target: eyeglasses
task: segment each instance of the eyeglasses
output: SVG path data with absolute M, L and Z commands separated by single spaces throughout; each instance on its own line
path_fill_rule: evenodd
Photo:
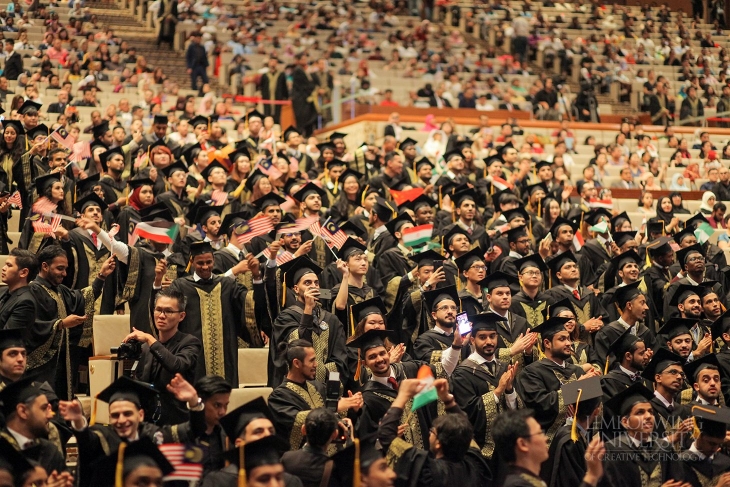
M 154 308 L 154 313 L 162 315 L 168 315 L 181 313 L 183 311 L 164 308 Z
M 701 256 L 696 256 L 688 259 L 687 262 L 691 263 L 694 262 L 703 262 L 705 261 L 705 257 Z
M 543 435 L 545 434 L 544 430 L 542 428 L 537 432 L 522 436 L 522 438 L 529 438 L 534 436 Z
M 483 265 L 475 265 L 471 267 L 470 270 L 482 271 L 486 271 L 487 267 Z
M 436 311 L 457 311 L 457 307 L 455 306 L 451 306 L 445 305 L 447 306 L 442 306 L 436 309 Z
M 540 275 L 540 271 L 524 271 L 523 270 L 522 275 L 530 277 Z
M 671 370 L 666 370 L 662 372 L 673 376 L 677 376 L 686 377 L 684 372 L 680 370 L 673 369 Z

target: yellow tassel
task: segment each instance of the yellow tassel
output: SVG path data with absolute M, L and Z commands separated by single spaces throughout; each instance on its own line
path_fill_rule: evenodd
M 115 473 L 115 487 L 123 487 L 124 483 L 123 482 L 124 460 L 124 453 L 128 443 L 121 442 L 118 450 L 117 457 L 117 461 Z
M 571 427 L 571 438 L 573 442 L 577 442 L 579 438 L 577 429 L 578 423 L 578 409 L 580 400 L 582 393 L 582 389 L 578 389 L 578 393 L 576 401 L 574 408 L 573 423 Z
M 537 216 L 540 218 L 542 218 L 542 208 L 541 206 L 542 200 L 540 200 L 538 201 Z
M 96 420 L 98 404 L 98 400 L 95 396 L 94 401 L 92 406 L 92 410 L 90 418 L 89 426 L 93 426 L 96 424 Z
M 439 207 L 443 206 L 442 205 L 442 186 L 439 186 L 438 191 L 438 197 Z
M 353 472 L 353 487 L 361 487 L 360 452 L 360 441 L 358 438 L 354 438 L 353 441 L 355 450 Z
M 336 196 L 338 192 L 339 177 L 337 177 L 336 179 L 335 177 L 334 185 L 333 189 L 332 194 Z
M 192 256 L 191 256 L 185 270 L 186 273 L 189 273 L 192 265 Z
M 364 206 L 364 202 L 366 198 L 366 194 L 368 189 L 369 189 L 369 185 L 366 184 L 363 190 L 361 198 L 361 206 Z
M 286 273 L 284 273 L 282 277 L 282 294 L 281 307 L 283 308 L 285 307 L 286 297 L 286 283 L 285 279 Z
M 698 438 L 701 432 L 700 431 L 697 422 L 696 417 L 693 417 L 693 431 L 692 435 L 694 439 Z
M 611 354 L 607 355 L 604 370 L 604 375 L 607 375 L 609 371 L 610 359 L 610 355 Z
M 358 350 L 358 355 L 357 366 L 354 377 L 354 380 L 359 382 L 361 374 L 361 371 L 363 363 L 361 359 L 361 353 L 359 349 Z
M 355 324 L 354 315 L 353 311 L 352 306 L 349 306 L 349 313 L 350 325 L 351 331 L 350 336 L 354 336 L 355 334 Z M 343 282 L 342 285 L 346 285 L 348 284 Z
M 245 466 L 244 459 L 244 450 L 245 442 L 239 446 L 239 467 L 238 472 L 237 487 L 246 487 L 247 483 Z

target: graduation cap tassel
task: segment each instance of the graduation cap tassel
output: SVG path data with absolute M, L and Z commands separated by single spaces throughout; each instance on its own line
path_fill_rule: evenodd
M 239 467 L 238 472 L 237 487 L 246 487 L 247 483 L 245 465 L 244 460 L 244 452 L 245 442 L 239 446 Z
M 91 426 L 95 425 L 96 421 L 97 412 L 98 404 L 98 400 L 95 396 L 92 406 L 92 410 L 90 418 L 89 426 Z
M 124 453 L 128 443 L 121 442 L 117 454 L 117 462 L 115 472 L 115 487 L 123 487 L 124 457 Z
M 355 381 L 359 382 L 361 375 L 361 371 L 363 364 L 362 360 L 361 359 L 361 353 L 359 349 L 358 350 L 358 356 L 357 365 L 355 373 L 354 378 Z
M 360 452 L 360 441 L 358 438 L 354 438 L 353 440 L 355 451 L 354 455 L 353 476 L 353 487 L 361 487 Z
M 283 308 L 285 307 L 286 295 L 286 274 L 285 272 L 282 276 L 282 290 L 281 307 Z
M 610 355 L 611 354 L 607 355 L 604 370 L 604 375 L 608 374 L 610 362 Z
M 354 336 L 355 334 L 355 328 L 354 315 L 353 311 L 352 306 L 349 306 L 349 314 L 351 333 L 350 331 L 350 336 Z
M 542 200 L 539 200 L 538 203 L 537 214 L 539 218 L 542 218 Z
M 573 422 L 571 428 L 571 438 L 574 443 L 578 441 L 579 437 L 577 428 L 578 424 L 578 412 L 579 404 L 581 397 L 582 393 L 582 389 L 578 388 L 576 402 L 574 408 Z

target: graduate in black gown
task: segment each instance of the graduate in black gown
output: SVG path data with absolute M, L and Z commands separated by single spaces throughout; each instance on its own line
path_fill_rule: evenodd
M 615 286 L 606 289 L 601 296 L 601 304 L 607 312 L 610 322 L 616 321 L 620 315 L 620 310 L 615 304 L 614 294 L 619 287 L 634 283 L 639 279 L 640 273 L 641 259 L 635 251 L 631 250 L 620 254 L 610 260 L 610 268 L 616 272 L 617 282 Z M 650 303 L 650 296 L 646 292 L 647 302 L 648 306 Z M 649 323 L 654 322 L 650 318 Z
M 286 296 L 288 292 L 293 292 L 296 302 L 281 309 L 275 317 L 272 330 L 269 359 L 269 387 L 277 387 L 285 378 L 287 364 L 285 358 L 275 353 L 280 344 L 299 339 L 303 339 L 312 343 L 317 351 L 317 367 L 316 378 L 324 383 L 329 371 L 340 372 L 342 383 L 347 383 L 351 375 L 348 366 L 344 326 L 335 316 L 322 307 L 319 301 L 320 292 L 319 277 L 321 269 L 305 255 L 292 260 L 281 266 L 281 292 L 273 294 L 269 291 L 269 303 L 274 302 L 276 310 L 282 303 L 282 296 Z
M 158 392 L 150 385 L 122 376 L 98 394 L 96 400 L 109 404 L 110 417 L 117 416 L 116 420 L 112 419 L 110 425 L 95 425 L 93 415 L 90 423 L 85 419 L 79 400 L 61 401 L 59 405 L 59 411 L 62 417 L 72 425 L 77 442 L 79 455 L 77 478 L 78 486 L 87 487 L 93 485 L 94 465 L 95 461 L 117 450 L 122 443 L 132 442 L 136 439 L 146 438 L 156 444 L 161 443 L 164 435 L 160 428 L 152 423 L 158 402 Z M 125 425 L 125 427 L 116 427 L 117 422 Z
M 586 473 L 586 464 L 585 459 L 586 451 L 591 440 L 590 431 L 593 421 L 600 415 L 602 394 L 600 378 L 596 376 L 585 380 L 568 383 L 561 387 L 565 403 L 572 406 L 574 411 L 573 416 L 557 431 L 549 449 L 549 460 L 543 463 L 540 475 L 549 487 L 575 486 L 580 485 Z
M 652 357 L 642 373 L 643 378 L 654 382 L 654 394 L 651 400 L 655 421 L 654 430 L 659 438 L 666 438 L 672 443 L 681 447 L 681 441 L 687 439 L 687 433 L 692 431 L 694 425 L 686 421 L 690 416 L 690 408 L 680 403 L 679 394 L 684 387 L 684 372 L 682 367 L 684 359 L 664 348 L 660 348 Z
M 30 377 L 39 382 L 50 382 L 60 399 L 72 398 L 77 380 L 76 372 L 82 355 L 77 353 L 79 349 L 85 350 L 91 343 L 94 311 L 94 303 L 101 294 L 106 278 L 115 270 L 115 261 L 111 257 L 105 261 L 91 285 L 81 290 L 73 290 L 62 284 L 68 261 L 66 253 L 59 245 L 45 247 L 38 255 L 40 268 L 38 276 L 29 284 L 33 297 L 36 302 L 36 319 L 31 333 L 26 342 L 27 349 L 33 351 L 28 354 L 26 377 Z
M 461 301 L 461 305 L 462 311 L 471 315 L 475 315 L 483 312 L 486 305 L 486 298 L 483 291 L 483 281 L 487 273 L 487 267 L 485 262 L 484 253 L 479 246 L 454 260 L 460 272 L 460 276 L 464 277 L 464 285 L 459 292 L 458 296 Z
M 264 286 L 260 276 L 258 262 L 250 255 L 248 263 L 253 276 L 253 289 L 246 289 L 232 278 L 213 275 L 213 250 L 209 242 L 201 242 L 191 245 L 191 266 L 194 274 L 173 281 L 169 288 L 183 293 L 188 298 L 185 318 L 180 324 L 179 331 L 191 334 L 203 342 L 203 352 L 196 365 L 196 378 L 211 374 L 223 376 L 234 387 L 238 385 L 238 357 L 239 339 L 243 342 L 245 347 L 262 347 L 260 331 L 268 318 Z
M 157 201 L 166 203 L 170 208 L 175 218 L 185 218 L 192 203 L 187 193 L 188 173 L 187 167 L 180 159 L 161 170 L 168 185 L 170 189 L 157 195 Z
M 320 218 L 320 226 L 324 223 L 325 219 L 322 215 L 323 209 L 327 207 L 330 203 L 326 191 L 311 182 L 306 184 L 292 196 L 299 204 L 302 218 L 317 216 Z M 305 242 L 312 240 L 312 248 L 309 254 L 310 259 L 322 269 L 334 260 L 331 252 L 323 238 L 314 235 L 308 230 L 302 231 L 302 241 Z
M 641 384 L 636 383 L 611 398 L 605 405 L 620 422 L 623 431 L 614 439 L 606 443 L 606 459 L 604 463 L 604 475 L 598 487 L 661 485 L 671 478 L 668 469 L 669 460 L 673 457 L 671 445 L 665 440 L 661 439 L 652 441 L 655 430 L 654 411 L 652 404 L 653 393 Z M 682 477 L 675 477 L 674 480 L 683 481 Z
M 711 326 L 712 336 L 713 341 L 716 345 L 716 357 L 722 380 L 721 384 L 721 388 L 725 404 L 730 404 L 730 349 L 727 344 L 730 343 L 730 309 L 721 315 Z
M 540 344 L 546 358 L 527 365 L 517 377 L 516 387 L 526 407 L 534 410 L 536 419 L 542 427 L 550 443 L 560 427 L 564 424 L 567 407 L 562 396 L 561 385 L 578 380 L 584 376 L 590 377 L 598 374 L 593 368 L 587 373 L 580 367 L 569 362 L 571 356 L 572 342 L 564 325 L 569 319 L 555 317 L 546 321 L 533 330 L 540 335 Z
M 520 291 L 512 295 L 512 304 L 509 310 L 513 313 L 524 318 L 531 329 L 541 324 L 544 320 L 544 316 L 543 312 L 547 305 L 548 295 L 540 290 L 543 284 L 544 277 L 548 271 L 548 268 L 540 255 L 536 254 L 531 254 L 521 259 L 515 260 L 514 264 L 517 270 L 520 284 Z
M 468 342 L 465 347 L 460 345 L 455 349 L 457 337 L 460 333 L 456 325 L 456 315 L 463 311 L 459 307 L 459 298 L 455 286 L 447 286 L 424 293 L 423 299 L 435 322 L 435 327 L 419 335 L 414 344 L 414 359 L 431 364 L 441 363 L 446 350 L 456 350 L 459 362 L 470 354 Z
M 349 324 L 351 321 L 348 315 L 348 311 L 351 306 L 373 298 L 377 296 L 376 291 L 365 280 L 370 267 L 366 253 L 366 246 L 350 236 L 337 251 L 337 255 L 347 268 L 346 284 L 342 282 L 335 285 L 331 290 L 332 298 L 332 312 L 341 322 Z M 345 335 L 347 339 L 354 334 L 354 330 L 348 325 L 345 329 Z M 339 305 L 344 305 L 340 310 Z M 342 276 L 342 271 L 338 270 Z M 346 285 L 346 290 L 342 289 Z
M 373 264 L 379 272 L 384 287 L 388 290 L 388 286 L 392 279 L 397 276 L 403 276 L 416 266 L 408 259 L 411 249 L 405 246 L 403 242 L 403 231 L 414 226 L 414 222 L 408 214 L 404 212 L 387 223 L 386 227 L 391 235 L 395 238 L 395 244 L 374 257 Z
M 242 246 L 238 241 L 235 231 L 240 225 L 246 222 L 243 213 L 239 212 L 237 213 L 230 213 L 225 216 L 221 224 L 219 233 L 225 235 L 228 241 L 228 245 L 214 252 L 214 267 L 213 272 L 218 275 L 230 274 L 229 271 L 246 258 Z
M 485 459 L 491 459 L 494 454 L 494 443 L 491 432 L 497 415 L 505 411 L 517 409 L 523 405 L 513 386 L 518 366 L 499 360 L 496 356 L 498 335 L 496 323 L 504 318 L 494 313 L 482 313 L 469 317 L 472 327 L 470 342 L 474 351 L 455 369 L 451 379 L 451 390 L 460 408 L 467 414 L 474 429 L 474 437 Z
M 512 300 L 512 289 L 518 285 L 518 278 L 499 272 L 488 275 L 480 284 L 487 289 L 487 297 L 488 305 L 485 310 L 494 312 L 506 318 L 504 321 L 498 322 L 497 330 L 499 335 L 498 348 L 497 354 L 500 360 L 507 361 L 515 360 L 524 363 L 530 363 L 537 358 L 536 351 L 538 350 L 534 347 L 537 337 L 528 326 L 526 320 L 520 316 L 510 312 Z
M 594 285 L 592 286 L 597 287 L 600 275 L 600 269 L 604 269 L 607 264 L 611 259 L 613 255 L 612 241 L 610 236 L 611 228 L 610 224 L 611 214 L 608 210 L 601 208 L 597 208 L 588 213 L 584 218 L 587 223 L 592 226 L 604 227 L 606 231 L 600 232 L 596 232 L 596 238 L 588 239 L 583 246 L 581 250 L 581 255 L 578 262 L 580 270 L 580 281 L 585 286 Z

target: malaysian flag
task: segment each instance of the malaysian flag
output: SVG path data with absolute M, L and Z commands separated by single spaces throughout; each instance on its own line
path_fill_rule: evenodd
M 266 174 L 269 178 L 273 179 L 277 179 L 281 178 L 283 174 L 279 170 L 274 164 L 272 159 L 263 159 L 258 163 L 260 170 Z
M 69 135 L 65 136 L 59 131 L 55 131 L 51 133 L 51 138 L 55 141 L 61 146 L 70 151 L 74 150 L 74 144 L 75 140 L 73 136 Z
M 286 226 L 285 230 L 288 232 L 299 232 L 310 229 L 310 228 L 315 222 L 319 222 L 319 215 L 312 215 L 314 216 L 300 218 L 290 225 Z
M 211 198 L 217 207 L 218 206 L 222 206 L 228 203 L 228 194 L 227 192 L 218 190 L 214 190 L 211 196 Z
M 308 229 L 310 233 L 314 236 L 317 236 L 322 237 L 322 233 L 321 232 L 322 228 L 320 224 L 319 219 L 315 220 L 317 221 L 312 222 Z
M 73 152 L 70 157 L 69 160 L 73 162 L 78 162 L 83 159 L 87 158 L 91 158 L 90 146 L 88 142 L 82 141 L 73 144 Z
M 174 468 L 173 472 L 162 479 L 165 481 L 171 481 L 175 480 L 188 481 L 198 481 L 202 475 L 203 469 L 202 464 L 190 461 L 202 457 L 202 453 L 198 453 L 195 448 L 189 448 L 182 444 L 167 444 L 159 445 L 159 449 Z
M 293 254 L 287 251 L 283 251 L 277 255 L 276 260 L 277 265 L 280 266 L 290 261 L 294 258 Z
M 321 235 L 331 248 L 334 247 L 341 248 L 344 244 L 348 237 L 346 233 L 340 229 L 338 225 L 334 222 L 330 221 L 323 226 L 321 230 Z
M 19 192 L 19 191 L 16 190 L 8 199 L 8 203 L 13 204 L 20 209 L 24 208 L 23 207 L 22 202 L 22 198 Z
M 57 205 L 44 196 L 41 196 L 32 206 L 32 212 L 39 214 L 51 213 L 55 213 Z
M 274 228 L 273 221 L 267 216 L 263 215 L 251 219 L 247 222 L 244 222 L 236 226 L 234 233 L 237 237 L 239 244 L 244 244 L 250 242 L 254 237 L 263 235 L 271 232 Z

